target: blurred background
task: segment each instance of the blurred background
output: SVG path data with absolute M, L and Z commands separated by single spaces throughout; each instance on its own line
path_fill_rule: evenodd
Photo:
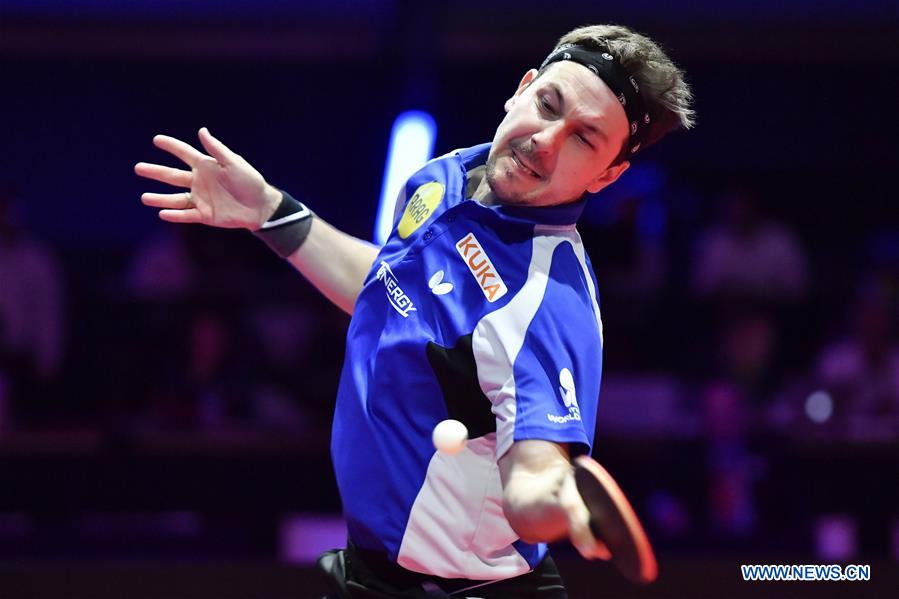
M 646 151 L 620 181 L 592 201 L 579 226 L 597 273 L 607 343 L 595 453 L 628 492 L 660 555 L 661 579 L 647 588 L 630 587 L 608 564 L 586 564 L 564 543 L 554 550 L 573 597 L 896 596 L 899 574 L 899 214 L 896 204 L 899 8 L 889 0 L 630 2 L 623 6 L 575 1 L 239 0 L 2 0 L 0 9 L 0 597 L 319 597 L 323 588 L 310 564 L 320 550 L 344 544 L 340 505 L 328 455 L 329 429 L 348 318 L 248 233 L 166 225 L 138 201 L 141 192 L 165 189 L 132 174 L 135 161 L 177 163 L 151 145 L 152 135 L 163 132 L 196 143 L 196 130 L 204 125 L 279 186 L 305 201 L 322 217 L 351 234 L 371 240 L 393 120 L 406 109 L 427 110 L 437 124 L 435 155 L 490 140 L 522 75 L 541 61 L 560 35 L 581 24 L 618 22 L 656 38 L 685 70 L 695 93 L 698 125 Z M 738 565 L 746 563 L 871 563 L 869 583 L 743 583 Z

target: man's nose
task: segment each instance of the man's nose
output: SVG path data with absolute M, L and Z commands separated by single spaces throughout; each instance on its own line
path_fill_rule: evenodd
M 559 122 L 548 125 L 532 135 L 532 140 L 535 152 L 544 153 L 548 153 L 554 151 L 561 142 L 564 134 L 564 125 Z

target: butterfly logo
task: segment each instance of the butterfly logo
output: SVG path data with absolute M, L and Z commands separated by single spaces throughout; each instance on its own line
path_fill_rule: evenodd
M 443 270 L 439 270 L 431 276 L 428 285 L 432 292 L 437 296 L 444 295 L 452 291 L 454 287 L 452 283 L 447 282 L 443 282 L 444 272 Z

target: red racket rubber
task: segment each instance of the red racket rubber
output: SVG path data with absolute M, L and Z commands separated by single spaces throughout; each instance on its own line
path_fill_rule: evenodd
M 595 538 L 605 544 L 611 553 L 611 560 L 625 577 L 634 582 L 646 584 L 654 581 L 658 574 L 658 566 L 652 547 L 640 522 L 625 495 L 608 471 L 593 459 L 588 456 L 579 456 L 574 460 L 576 485 L 580 494 L 591 514 L 590 527 Z

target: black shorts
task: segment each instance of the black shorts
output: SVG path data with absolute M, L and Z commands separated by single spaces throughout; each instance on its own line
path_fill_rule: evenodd
M 418 573 L 407 570 L 390 561 L 384 554 L 357 548 L 350 542 L 347 549 L 326 552 L 319 558 L 318 565 L 330 582 L 332 590 L 324 599 L 387 599 L 438 598 L 442 597 L 490 599 L 568 599 L 564 584 L 554 562 L 548 553 L 533 571 L 516 577 L 492 582 L 463 579 L 447 579 Z

